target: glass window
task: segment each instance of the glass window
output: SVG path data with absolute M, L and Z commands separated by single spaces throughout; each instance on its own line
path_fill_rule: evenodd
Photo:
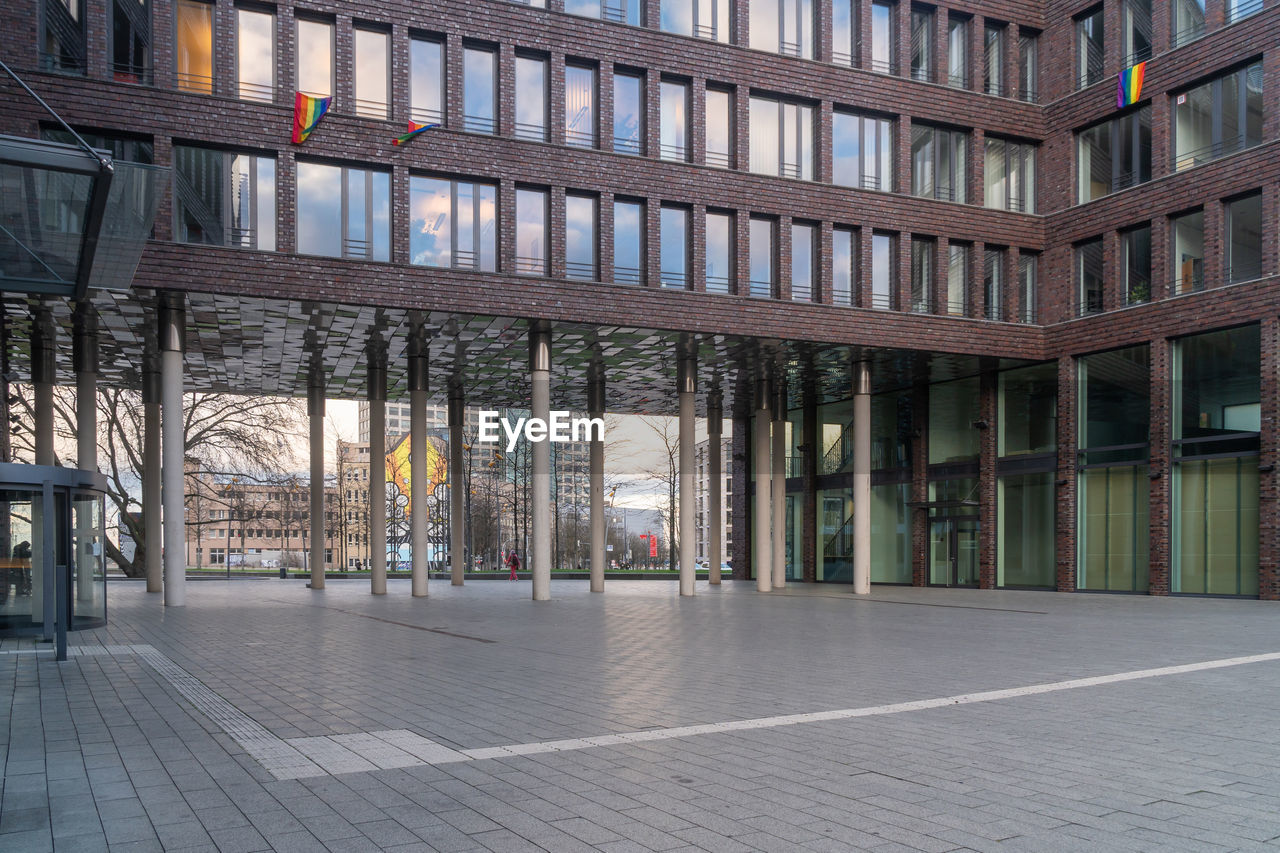
M 641 25 L 641 0 L 565 0 L 564 7 L 567 13 L 607 20 L 637 26 Z
M 1038 287 L 1038 255 L 1023 253 L 1019 259 L 1019 294 L 1021 302 L 1021 322 L 1028 323 L 1037 323 Z
M 1174 289 L 1175 294 L 1197 291 L 1204 288 L 1204 222 L 1202 209 L 1171 218 L 1173 242 L 1173 264 L 1175 276 Z
M 1127 114 L 1096 125 L 1077 134 L 1078 193 L 1081 204 L 1117 191 L 1149 181 L 1151 177 L 1151 109 L 1149 105 Z
M 730 92 L 709 87 L 706 91 L 705 115 L 706 165 L 722 168 L 732 168 L 733 134 L 732 97 Z
M 776 244 L 776 223 L 770 219 L 752 217 L 749 226 L 749 296 L 771 299 L 774 295 Z
M 892 123 L 887 119 L 836 110 L 833 114 L 833 183 L 840 185 L 866 189 L 891 191 L 893 187 L 892 176 Z
M 1077 245 L 1075 252 L 1079 312 L 1082 315 L 1104 311 L 1103 240 L 1100 238 Z
M 516 190 L 516 215 L 515 270 L 517 274 L 544 276 L 548 274 L 547 259 L 547 223 L 548 195 L 545 190 L 525 189 L 521 188 Z
M 874 2 L 871 7 L 871 71 L 888 74 L 896 73 L 896 47 L 894 35 L 894 12 L 893 5 L 889 3 Z
M 422 124 L 444 124 L 444 85 L 443 44 L 438 41 L 414 38 L 410 43 L 411 80 L 410 85 L 410 119 Z
M 330 97 L 333 93 L 333 76 L 334 26 L 330 23 L 301 18 L 297 20 L 297 90 L 312 97 Z
M 785 55 L 812 59 L 814 47 L 814 12 L 812 0 L 750 0 L 750 47 Z
M 1034 145 L 988 136 L 985 140 L 985 163 L 984 168 L 985 204 L 988 208 L 1011 210 L 1030 213 L 1035 213 L 1035 194 L 1037 149 Z
M 999 426 L 997 453 L 1001 458 L 1035 454 L 1044 454 L 1056 451 L 1057 395 L 1057 363 L 1050 362 L 1043 364 L 1001 372 L 998 380 Z
M 175 53 L 177 86 L 180 90 L 207 93 L 212 93 L 213 72 L 213 5 L 192 0 L 178 0 L 176 8 L 176 42 Z M 58 8 L 62 4 L 50 3 L 49 7 Z
M 243 154 L 179 145 L 173 147 L 175 239 L 181 242 L 227 246 L 272 251 L 276 249 L 275 195 L 275 160 L 271 157 Z
M 1022 100 L 1034 103 L 1038 102 L 1039 40 L 1038 35 L 1033 32 L 1022 30 L 1019 36 L 1019 96 Z
M 1003 320 L 1003 313 L 1004 266 L 1005 254 L 1004 249 L 997 249 L 987 248 L 984 253 L 983 312 L 984 318 L 990 320 Z
M 237 39 L 236 50 L 238 93 L 239 99 L 268 103 L 272 102 L 274 95 L 274 72 L 275 18 L 273 14 L 246 8 L 237 8 Z
M 814 301 L 815 281 L 815 263 L 817 230 L 814 225 L 793 223 L 791 234 L 791 291 L 793 301 Z
M 546 141 L 548 124 L 547 84 L 547 60 L 535 57 L 517 56 L 515 62 L 515 134 L 517 138 L 536 141 Z
M 644 210 L 642 202 L 615 201 L 614 210 L 614 257 L 613 280 L 619 283 L 641 285 L 643 278 L 644 238 Z
M 464 51 L 463 86 L 463 129 L 470 132 L 492 134 L 497 132 L 495 107 L 496 95 L 496 76 L 495 71 L 496 55 L 492 50 L 467 47 Z
M 663 31 L 728 43 L 730 38 L 730 0 L 661 0 L 660 27 Z
M 1234 200 L 1226 204 L 1226 277 L 1228 284 L 1255 279 L 1262 277 L 1262 193 L 1254 193 Z
M 926 125 L 912 125 L 912 195 L 965 203 L 967 199 L 967 134 L 963 131 L 942 129 Z
M 614 94 L 613 149 L 616 153 L 639 155 L 643 153 L 645 101 L 643 94 L 643 81 L 639 75 L 622 73 L 617 73 L 614 77 Z
M 857 42 L 857 20 L 854 0 L 831 0 L 832 32 L 832 61 L 837 64 L 853 66 L 855 58 L 855 46 Z
M 751 172 L 809 180 L 813 180 L 813 145 L 814 135 L 812 107 L 752 96 L 750 100 L 750 154 Z
M 1262 92 L 1263 77 L 1261 61 L 1222 76 L 1176 96 L 1174 109 L 1175 171 L 1189 168 L 1261 143 L 1262 137 L 1263 103 Z
M 1004 43 L 1006 26 L 999 24 L 986 24 L 984 30 L 984 91 L 988 94 L 1002 96 L 1007 95 L 1004 76 L 1004 66 L 1005 54 Z
M 1126 304 L 1138 304 L 1150 301 L 1151 297 L 1151 226 L 1147 225 L 1122 232 L 1120 236 L 1122 274 L 1124 278 L 1122 283 L 1126 297 Z
M 928 313 L 932 312 L 933 277 L 935 244 L 932 239 L 913 238 L 911 242 L 911 312 Z
M 565 128 L 566 144 L 573 146 L 591 148 L 596 146 L 596 73 L 594 68 L 567 64 L 565 71 Z
M 871 308 L 891 310 L 895 307 L 896 258 L 894 250 L 895 246 L 891 234 L 873 233 L 872 239 L 871 302 Z
M 967 316 L 969 303 L 970 245 L 952 242 L 948 247 L 947 290 L 947 298 L 946 313 L 955 316 Z
M 410 176 L 410 260 L 412 264 L 486 271 L 496 271 L 496 209 L 497 187 L 492 185 L 417 176 Z
M 1076 39 L 1077 57 L 1076 66 L 1077 88 L 1085 88 L 1102 80 L 1104 65 L 1103 12 L 1100 7 L 1076 20 Z
M 929 464 L 978 460 L 981 434 L 973 424 L 981 419 L 979 378 L 973 377 L 929 385 L 929 427 L 928 432 Z
M 850 306 L 854 304 L 855 259 L 857 246 L 856 239 L 853 229 L 837 227 L 833 229 L 833 240 L 832 261 L 833 265 L 832 298 L 833 304 Z
M 1125 461 L 1145 461 L 1149 434 L 1149 351 L 1146 345 L 1081 357 L 1079 361 L 1081 415 L 1079 429 L 1079 442 L 1082 452 L 1082 461 L 1087 465 Z
M 686 161 L 689 153 L 688 112 L 689 96 L 687 84 L 663 80 L 660 84 L 660 157 L 665 160 Z
M 598 216 L 597 199 L 592 196 L 570 194 L 566 194 L 566 225 L 565 242 L 567 278 L 593 281 L 598 279 L 597 230 Z
M 40 48 L 41 69 L 83 75 L 87 71 L 83 5 L 83 0 L 42 0 L 43 24 Z M 178 15 L 181 23 L 184 10 L 180 1 Z M 211 7 L 207 7 L 209 11 L 205 13 L 211 25 Z M 208 89 L 199 89 L 195 91 L 208 91 Z M 181 31 L 178 39 L 181 45 Z
M 1225 0 L 1225 23 L 1230 24 L 1260 12 L 1264 6 L 1264 0 Z
M 1150 59 L 1152 55 L 1152 0 L 1123 0 L 1121 8 L 1122 19 L 1123 57 L 1122 65 L 1127 68 Z
M 660 211 L 660 279 L 663 287 L 678 289 L 686 289 L 688 284 L 689 230 L 689 213 L 687 209 L 663 205 Z
M 997 543 L 997 586 L 1003 588 L 1052 588 L 1056 586 L 1056 548 L 1055 544 L 1056 494 L 1053 471 L 999 477 L 997 498 L 999 539 Z
M 1177 47 L 1195 40 L 1203 36 L 1205 32 L 1205 0 L 1172 0 L 1173 11 L 1172 15 L 1173 37 L 1173 46 Z
M 112 0 L 111 24 L 112 28 L 111 49 L 111 67 L 114 80 L 118 82 L 151 84 L 151 12 L 149 0 Z
M 385 172 L 299 161 L 297 165 L 297 252 L 303 254 L 385 261 L 390 259 L 389 219 L 390 201 L 390 174 Z
M 733 279 L 734 239 L 733 216 L 727 213 L 707 212 L 706 218 L 705 288 L 707 292 L 727 294 L 731 292 L 731 283 Z
M 948 85 L 955 88 L 969 88 L 969 20 L 952 15 L 948 20 Z
M 933 55 L 933 36 L 934 16 L 933 9 L 913 8 L 911 14 L 910 51 L 910 75 L 913 80 L 932 81 Z
M 363 117 L 386 120 L 389 114 L 389 33 L 356 28 L 354 32 L 355 98 L 356 114 Z

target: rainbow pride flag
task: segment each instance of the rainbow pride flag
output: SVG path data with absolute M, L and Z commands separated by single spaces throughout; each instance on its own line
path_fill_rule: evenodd
M 316 98 L 297 92 L 295 96 L 295 109 L 292 141 L 295 145 L 303 143 L 315 129 L 330 107 L 333 97 Z
M 408 132 L 400 136 L 393 141 L 393 145 L 398 146 L 405 144 L 423 132 L 432 128 L 439 127 L 439 123 L 434 123 L 420 124 L 413 121 L 408 121 Z
M 1140 99 L 1145 75 L 1146 61 L 1120 71 L 1118 85 L 1117 108 L 1123 108 L 1132 105 Z

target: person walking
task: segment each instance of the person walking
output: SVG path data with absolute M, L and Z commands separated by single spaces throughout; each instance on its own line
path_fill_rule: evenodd
M 520 560 L 516 551 L 512 550 L 509 555 L 507 560 L 507 564 L 510 569 L 510 573 L 509 580 L 514 581 L 520 580 L 517 574 L 520 567 Z

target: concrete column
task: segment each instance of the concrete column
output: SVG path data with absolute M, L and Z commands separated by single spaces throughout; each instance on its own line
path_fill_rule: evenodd
M 96 438 L 97 428 L 96 413 L 98 356 L 95 317 L 90 310 L 83 308 L 77 313 L 77 325 L 73 348 L 73 357 L 77 385 L 76 402 L 77 468 L 97 473 L 98 467 Z M 94 555 L 91 547 L 94 534 L 93 520 L 84 513 L 78 513 L 76 520 L 78 544 L 75 555 L 76 591 L 78 600 L 91 603 L 94 596 L 94 579 L 93 562 L 100 557 Z
M 709 585 L 721 585 L 721 565 L 723 561 L 722 466 L 723 398 L 719 388 L 713 388 L 708 397 L 708 507 L 708 541 Z
M 451 586 L 463 586 L 467 554 L 465 536 L 466 522 L 464 506 L 465 491 L 467 486 L 463 467 L 463 431 L 465 412 L 465 400 L 460 380 L 450 383 L 448 403 L 449 447 L 450 454 L 448 478 L 450 502 L 450 546 Z
M 677 384 L 679 415 L 678 433 L 679 443 L 679 467 L 678 472 L 679 506 L 679 588 L 681 596 L 692 596 L 695 592 L 696 571 L 695 480 L 694 440 L 696 379 L 696 356 L 692 344 L 688 344 L 680 355 L 677 365 Z
M 773 587 L 780 589 L 785 588 L 786 582 L 786 451 L 787 395 L 785 383 L 781 377 L 775 379 L 773 389 L 774 394 L 772 432 L 771 497 L 770 501 L 773 533 L 772 550 L 772 571 Z
M 853 367 L 853 428 L 854 448 L 853 471 L 854 532 L 853 589 L 855 594 L 864 595 L 870 592 L 871 549 L 870 544 L 871 480 L 871 390 L 870 365 L 866 362 L 856 362 Z
M 322 378 L 317 371 L 312 375 L 308 389 L 309 441 L 310 473 L 309 480 L 310 503 L 309 520 L 309 554 L 310 586 L 314 591 L 325 587 L 325 492 L 324 437 L 325 391 Z
M 532 599 L 537 601 L 550 599 L 551 553 L 551 531 L 550 500 L 551 484 L 549 443 L 544 440 L 533 443 L 533 469 L 531 526 L 532 552 L 527 559 L 532 575 Z M 530 373 L 532 389 L 531 418 L 545 420 L 549 419 L 550 395 L 551 339 L 549 328 L 539 324 L 530 330 Z
M 771 483 L 770 454 L 770 399 L 768 378 L 761 377 L 757 382 L 756 405 L 753 428 L 753 476 L 755 491 L 752 522 L 753 534 L 753 548 L 758 592 L 769 592 L 772 588 L 772 553 L 770 536 L 771 518 L 770 505 Z
M 142 398 L 144 427 L 142 473 L 142 510 L 144 541 L 144 562 L 147 593 L 160 593 L 163 589 L 163 555 L 161 485 L 162 458 L 161 453 L 161 376 L 157 357 L 153 354 L 144 358 Z
M 368 481 L 371 595 L 385 595 L 387 590 L 385 463 L 386 413 L 386 370 L 385 353 L 379 353 L 377 357 L 371 357 L 368 375 L 369 434 L 369 472 Z
M 603 426 L 597 431 L 592 431 L 589 447 L 590 537 L 590 592 L 604 592 L 604 572 L 607 560 L 606 539 L 606 514 L 603 495 L 603 475 L 604 459 Z M 593 420 L 604 418 L 606 390 L 603 363 L 597 359 L 591 362 L 588 381 L 588 417 Z
M 184 481 L 185 477 L 183 386 L 185 335 L 185 313 L 181 307 L 166 305 L 161 308 L 159 316 L 160 376 L 162 435 L 162 484 L 164 605 L 177 607 L 185 605 L 186 558 Z
M 409 357 L 410 429 L 411 572 L 412 570 L 411 593 L 413 597 L 426 597 L 428 593 L 428 510 L 427 499 L 429 478 L 427 468 L 426 401 L 428 386 L 427 347 L 418 328 L 411 337 Z

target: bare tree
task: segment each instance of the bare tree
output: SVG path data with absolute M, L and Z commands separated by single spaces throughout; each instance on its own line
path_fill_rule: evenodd
M 646 473 L 649 478 L 657 482 L 665 493 L 660 499 L 661 508 L 667 519 L 668 566 L 675 571 L 678 551 L 678 532 L 679 440 L 678 428 L 672 418 L 645 417 L 641 419 L 656 435 L 663 451 L 663 459 L 657 466 Z
M 184 458 L 194 462 L 198 470 L 220 470 L 260 476 L 272 472 L 298 436 L 302 418 L 301 403 L 290 399 L 205 393 L 184 394 L 183 429 Z M 116 543 L 106 538 L 106 555 L 129 577 L 141 577 L 145 570 L 145 524 L 150 520 L 141 518 L 140 485 L 143 473 L 144 406 L 137 391 L 106 388 L 97 394 L 99 466 L 108 479 L 108 500 L 118 516 L 120 526 L 136 543 L 133 558 L 127 560 Z M 55 446 L 75 446 L 75 391 L 59 388 L 54 393 Z M 34 397 L 31 385 L 13 385 L 16 401 L 10 405 L 34 422 Z M 24 430 L 13 438 L 13 451 L 16 458 L 35 459 L 31 431 Z

